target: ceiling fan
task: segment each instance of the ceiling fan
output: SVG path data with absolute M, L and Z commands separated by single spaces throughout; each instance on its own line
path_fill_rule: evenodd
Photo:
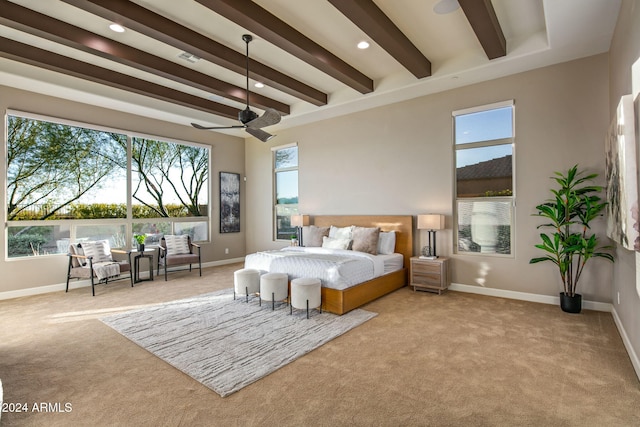
M 238 113 L 238 118 L 242 125 L 206 127 L 195 123 L 190 123 L 194 127 L 202 130 L 223 129 L 244 128 L 246 132 L 257 138 L 263 142 L 266 142 L 275 136 L 261 129 L 281 122 L 281 116 L 278 111 L 272 108 L 267 108 L 262 116 L 258 116 L 258 114 L 251 110 L 249 104 L 249 44 L 253 38 L 251 35 L 246 34 L 241 37 L 246 44 L 246 108 Z

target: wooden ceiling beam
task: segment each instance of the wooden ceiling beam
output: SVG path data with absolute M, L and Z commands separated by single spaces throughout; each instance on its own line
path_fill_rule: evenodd
M 246 58 L 244 53 L 237 52 L 201 34 L 127 0 L 61 0 L 78 8 L 122 25 L 132 30 L 192 54 L 242 75 L 246 75 Z M 258 80 L 276 89 L 316 106 L 327 105 L 328 95 L 285 74 L 250 58 L 249 66 L 251 78 Z
M 351 66 L 266 10 L 250 0 L 195 0 L 200 4 L 282 49 L 359 92 L 365 94 L 373 91 L 373 80 Z
M 210 101 L 204 98 L 182 92 L 160 85 L 100 67 L 6 38 L 0 36 L 0 57 L 31 65 L 53 71 L 135 93 L 149 97 L 231 119 L 237 120 L 239 112 L 237 108 Z
M 0 24 L 40 37 L 92 54 L 159 76 L 227 98 L 246 104 L 246 90 L 210 76 L 112 40 L 7 1 L 3 1 L 0 10 Z M 258 94 L 251 93 L 250 100 L 252 105 L 262 109 L 273 108 L 285 115 L 291 113 L 288 105 Z
M 423 78 L 431 75 L 431 63 L 420 51 L 372 0 L 329 0 L 329 2 L 364 32 L 417 78 Z
M 506 56 L 506 40 L 494 10 L 491 0 L 458 0 L 459 3 L 488 58 L 493 59 Z

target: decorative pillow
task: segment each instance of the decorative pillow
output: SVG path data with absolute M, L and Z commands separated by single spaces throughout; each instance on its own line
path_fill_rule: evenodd
M 172 255 L 185 254 L 189 254 L 190 250 L 188 241 L 189 235 L 165 235 L 165 239 L 167 248 L 167 254 Z
M 351 240 L 352 238 L 352 233 L 354 226 L 342 227 L 336 227 L 332 225 L 329 232 L 329 237 L 337 239 L 346 239 Z
M 387 255 L 395 253 L 395 246 L 396 236 L 395 231 L 390 231 L 388 232 L 380 232 L 379 236 L 378 245 L 378 254 L 382 254 Z
M 324 248 L 335 249 L 348 249 L 349 246 L 351 242 L 349 239 L 345 239 L 333 238 L 325 236 L 323 238 L 323 242 L 322 247 Z
M 351 250 L 368 253 L 376 256 L 378 252 L 377 250 L 380 230 L 379 228 L 369 228 L 356 226 L 353 229 L 352 235 L 353 239 Z
M 330 235 L 329 234 L 329 227 L 317 227 L 313 225 L 309 226 L 304 226 L 302 230 L 303 244 L 306 247 L 321 247 L 323 243 L 323 237 Z
M 113 260 L 111 254 L 110 246 L 108 240 L 101 240 L 99 241 L 92 241 L 82 242 L 80 245 L 85 256 L 93 258 L 93 263 L 102 262 L 112 262 Z

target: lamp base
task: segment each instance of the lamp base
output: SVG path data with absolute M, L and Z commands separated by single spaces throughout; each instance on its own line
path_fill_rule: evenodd
M 434 260 L 438 258 L 437 256 L 419 256 L 419 259 L 421 259 Z

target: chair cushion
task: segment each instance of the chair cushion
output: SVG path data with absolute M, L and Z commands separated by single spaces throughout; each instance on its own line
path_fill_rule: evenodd
M 101 240 L 99 241 L 92 241 L 82 242 L 80 245 L 83 251 L 85 256 L 89 257 L 93 257 L 93 263 L 102 262 L 112 262 L 113 260 L 111 254 L 110 246 L 108 240 Z
M 180 254 L 178 255 L 168 255 L 166 258 L 166 265 L 171 266 L 189 264 L 198 264 L 199 258 L 197 254 Z
M 166 246 L 168 255 L 189 254 L 191 253 L 189 245 L 189 235 L 165 235 Z

